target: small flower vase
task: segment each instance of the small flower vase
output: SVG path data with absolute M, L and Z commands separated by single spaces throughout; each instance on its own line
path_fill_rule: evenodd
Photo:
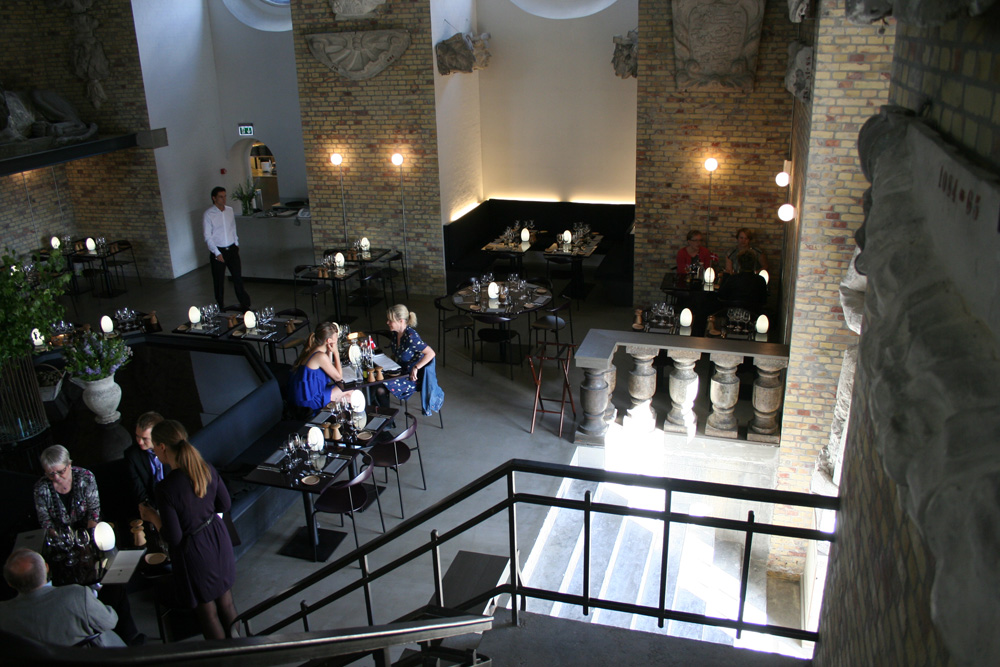
M 241 200 L 242 206 L 242 216 L 252 216 L 254 212 L 254 209 L 252 200 Z
M 99 424 L 108 424 L 118 421 L 122 414 L 117 410 L 122 396 L 122 391 L 112 375 L 95 381 L 87 381 L 74 378 L 74 382 L 83 389 L 83 402 L 95 415 L 95 421 Z

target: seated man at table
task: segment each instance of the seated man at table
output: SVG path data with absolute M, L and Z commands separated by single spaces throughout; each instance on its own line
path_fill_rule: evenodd
M 158 413 L 150 411 L 143 414 L 138 418 L 135 430 L 135 442 L 125 450 L 124 456 L 127 466 L 133 497 L 137 505 L 145 502 L 155 507 L 154 490 L 156 483 L 162 480 L 165 474 L 169 472 L 157 458 L 153 452 L 151 433 L 153 426 L 162 421 L 163 417 Z
M 18 549 L 8 558 L 4 567 L 4 580 L 19 593 L 14 599 L 0 603 L 0 626 L 4 631 L 41 642 L 63 646 L 72 646 L 94 635 L 93 645 L 105 647 L 126 646 L 113 629 L 119 620 L 116 612 L 98 600 L 91 589 L 76 584 L 54 587 L 47 583 L 48 567 L 41 555 L 29 549 Z
M 677 272 L 679 276 L 687 276 L 691 271 L 692 267 L 692 263 L 696 263 L 700 268 L 699 270 L 709 267 L 712 263 L 711 253 L 707 248 L 702 245 L 704 238 L 702 232 L 695 230 L 690 230 L 686 235 L 687 245 L 679 250 L 677 254 Z

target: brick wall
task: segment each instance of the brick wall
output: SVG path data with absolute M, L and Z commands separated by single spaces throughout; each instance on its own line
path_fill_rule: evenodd
M 291 5 L 314 240 L 317 252 L 343 244 L 343 223 L 338 170 L 328 161 L 332 152 L 342 153 L 350 241 L 366 235 L 375 247 L 403 249 L 399 169 L 390 163 L 390 156 L 397 151 L 404 156 L 403 175 L 406 212 L 410 289 L 422 294 L 442 294 L 445 286 L 438 172 L 437 143 L 429 3 L 424 0 L 391 0 L 380 7 L 378 18 L 361 21 L 335 21 L 328 0 L 307 0 Z M 399 59 L 378 75 L 364 81 L 351 81 L 330 70 L 310 53 L 304 36 L 319 33 L 377 29 L 408 29 L 412 43 Z
M 832 552 L 820 624 L 824 640 L 817 648 L 814 663 L 824 666 L 872 664 L 901 665 L 953 665 L 943 641 L 929 620 L 934 561 L 914 526 L 898 505 L 896 487 L 883 472 L 882 463 L 874 449 L 871 417 L 858 407 L 854 408 L 844 459 L 841 488 L 842 508 L 838 516 L 837 543 Z M 889 101 L 918 111 L 928 101 L 927 117 L 935 122 L 943 134 L 995 170 L 1000 166 L 1000 27 L 1000 8 L 993 8 L 990 17 L 951 22 L 939 28 L 923 29 L 900 25 L 897 31 Z M 867 396 L 872 382 L 860 372 L 855 385 L 855 397 Z M 854 406 L 863 406 L 866 402 L 856 398 Z
M 821 4 L 814 25 L 814 86 L 811 106 L 801 106 L 795 122 L 808 124 L 808 171 L 796 194 L 800 199 L 797 229 L 797 252 L 789 269 L 794 272 L 794 305 L 779 458 L 778 489 L 808 492 L 817 455 L 828 439 L 844 348 L 856 338 L 844 323 L 839 301 L 839 285 L 855 248 L 853 233 L 863 221 L 861 198 L 868 185 L 861 172 L 856 150 L 857 135 L 863 123 L 887 101 L 895 31 L 881 24 L 859 26 L 846 22 L 842 5 Z M 787 540 L 772 540 L 771 568 L 780 570 L 799 571 L 804 547 Z M 812 514 L 779 507 L 776 519 L 811 527 Z M 807 130 L 797 129 L 797 136 L 804 137 Z
M 787 191 L 774 185 L 774 175 L 781 170 L 789 148 L 792 96 L 784 89 L 783 79 L 787 63 L 787 45 L 795 38 L 796 28 L 787 18 L 787 3 L 783 0 L 768 0 L 760 43 L 754 91 L 749 94 L 676 91 L 671 3 L 667 0 L 639 0 L 640 53 L 639 58 L 637 128 L 635 303 L 647 303 L 661 295 L 658 288 L 664 272 L 674 268 L 676 254 L 690 228 L 706 230 L 706 245 L 721 257 L 735 245 L 735 232 L 740 227 L 751 227 L 757 231 L 757 245 L 765 249 L 776 273 L 780 266 L 783 228 L 775 213 L 785 200 Z M 712 178 L 711 222 L 708 218 L 709 176 L 702 164 L 707 157 L 715 157 L 720 163 Z
M 0 178 L 0 229 L 5 243 L 27 251 L 49 235 L 68 233 L 75 236 L 104 236 L 110 240 L 129 237 L 134 243 L 142 274 L 171 278 L 165 229 L 154 157 L 151 150 L 136 148 L 39 170 Z M 73 33 L 68 9 L 28 2 L 3 3 L 0 7 L 0 31 L 5 45 L 0 61 L 4 87 L 13 90 L 54 89 L 71 102 L 83 120 L 97 123 L 100 135 L 114 135 L 148 129 L 149 125 L 130 0 L 109 0 L 94 4 L 89 13 L 100 21 L 96 32 L 103 46 L 112 74 L 101 83 L 108 99 L 96 110 L 86 96 L 86 84 L 75 76 L 71 68 Z M 31 217 L 22 182 L 26 178 L 29 183 Z

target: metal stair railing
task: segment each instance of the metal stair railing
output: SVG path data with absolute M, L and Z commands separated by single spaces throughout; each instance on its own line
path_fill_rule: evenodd
M 436 605 L 463 608 L 505 593 L 521 599 L 520 610 L 524 611 L 527 597 L 581 606 L 586 615 L 592 607 L 656 617 L 661 628 L 667 619 L 754 632 L 816 642 L 820 633 L 769 624 L 758 624 L 743 620 L 752 536 L 769 535 L 797 539 L 834 542 L 834 534 L 812 529 L 756 522 L 752 511 L 746 521 L 673 512 L 671 508 L 673 493 L 683 493 L 735 500 L 837 511 L 839 498 L 802 493 L 608 471 L 600 469 L 518 459 L 511 459 L 368 543 L 320 569 L 281 592 L 241 613 L 235 623 L 243 622 L 245 635 L 252 635 L 250 621 L 357 562 L 361 570 L 360 577 L 310 604 L 302 602 L 299 610 L 259 631 L 266 636 L 300 620 L 307 629 L 309 615 L 357 590 L 363 588 L 368 624 L 374 625 L 371 584 L 424 554 L 431 553 Z M 665 600 L 670 524 L 689 524 L 741 532 L 746 535 L 740 585 L 739 613 L 736 620 L 667 609 Z M 663 521 L 664 525 L 660 568 L 659 605 L 654 607 L 597 598 L 589 594 L 589 547 L 591 540 L 590 517 L 593 512 Z M 578 510 L 584 512 L 584 582 L 582 594 L 565 593 L 522 585 L 518 557 L 516 507 L 522 504 Z M 444 544 L 505 510 L 508 516 L 510 581 L 465 601 L 442 600 L 442 578 L 439 549 Z M 662 511 L 591 502 L 589 491 L 582 500 L 516 492 L 515 477 L 517 473 L 663 490 L 665 501 Z M 429 540 L 376 569 L 369 571 L 368 556 L 391 545 L 396 539 L 420 527 L 501 480 L 506 480 L 507 497 L 445 532 L 431 531 Z M 511 606 L 512 623 L 518 623 L 518 604 Z
M 304 662 L 310 660 L 383 653 L 389 647 L 438 640 L 491 629 L 493 618 L 473 615 L 461 615 L 447 618 L 401 622 L 379 627 L 364 627 L 241 638 L 108 649 L 86 649 L 48 645 L 3 634 L 4 656 L 8 664 L 83 665 L 150 667 L 165 665 L 181 665 L 185 667 L 254 667 Z

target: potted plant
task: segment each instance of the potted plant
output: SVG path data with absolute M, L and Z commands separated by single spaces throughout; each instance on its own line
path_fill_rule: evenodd
M 233 192 L 233 197 L 241 202 L 242 206 L 242 216 L 251 216 L 254 212 L 254 208 L 253 204 L 257 188 L 255 187 L 251 178 L 248 178 L 246 182 L 239 185 Z
M 64 310 L 58 299 L 63 293 L 70 276 L 65 270 L 65 261 L 61 254 L 55 253 L 48 257 L 35 256 L 27 260 L 18 257 L 8 248 L 0 261 L 0 331 L 0 399 L 0 442 L 15 442 L 30 438 L 48 428 L 49 423 L 46 417 L 31 356 L 34 347 L 32 333 L 37 328 L 41 338 L 47 337 L 52 323 L 64 318 Z
M 109 424 L 117 421 L 121 416 L 117 408 L 121 399 L 121 389 L 114 380 L 114 374 L 131 360 L 132 350 L 120 337 L 106 338 L 104 335 L 86 331 L 65 351 L 66 369 L 75 383 L 83 389 L 83 402 L 96 415 L 95 420 L 100 424 Z

